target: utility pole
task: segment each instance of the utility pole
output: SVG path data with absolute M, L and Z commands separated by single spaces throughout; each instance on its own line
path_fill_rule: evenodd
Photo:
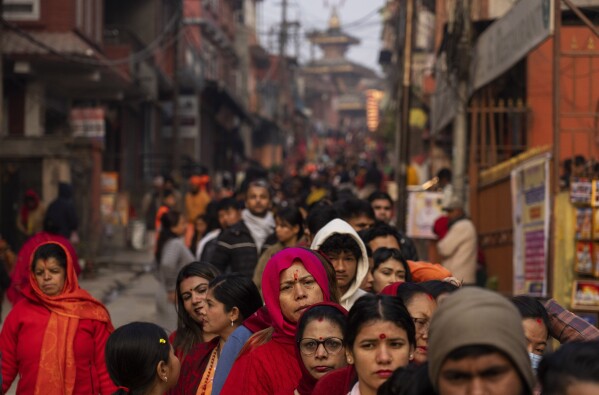
M 179 54 L 180 50 L 179 39 L 182 19 L 183 5 L 183 0 L 179 0 L 175 4 L 176 19 L 174 32 L 175 38 L 173 45 L 174 60 L 173 61 L 173 83 L 172 106 L 172 156 L 171 161 L 172 171 L 176 177 L 180 177 L 180 132 L 179 95 L 180 87 L 179 64 Z
M 459 62 L 457 69 L 457 113 L 453 125 L 453 165 L 452 173 L 454 193 L 464 203 L 466 196 L 466 165 L 467 159 L 466 155 L 467 141 L 467 118 L 468 96 L 468 85 L 470 61 L 471 41 L 471 29 L 470 0 L 460 0 L 462 7 L 456 7 L 456 12 L 461 12 L 462 15 L 456 15 L 456 22 L 462 18 L 462 30 L 458 46 Z
M 2 40 L 4 33 L 4 28 L 3 5 L 3 0 L 0 0 L 0 139 L 5 133 L 8 134 L 8 130 L 4 130 L 4 112 L 3 110 L 4 106 L 3 93 L 4 89 L 3 78 L 3 51 Z
M 277 120 L 281 128 L 285 121 L 285 117 L 286 101 L 285 103 L 287 88 L 286 74 L 287 68 L 286 51 L 286 47 L 288 36 L 287 32 L 288 26 L 287 16 L 288 0 L 282 0 L 281 25 L 279 35 L 279 60 L 278 64 L 279 84 L 279 100 L 277 112 Z
M 413 36 L 414 0 L 407 0 L 405 13 L 406 19 L 403 52 L 403 72 L 400 81 L 399 74 L 397 80 L 395 124 L 395 153 L 396 151 L 395 178 L 396 184 L 398 188 L 396 206 L 397 226 L 400 231 L 405 232 L 407 213 L 407 170 L 410 162 L 409 153 L 409 137 L 410 133 L 409 126 L 410 95 L 411 89 L 411 68 Z M 398 41 L 397 45 L 398 51 L 398 55 L 401 47 L 400 38 L 400 31 L 397 32 Z

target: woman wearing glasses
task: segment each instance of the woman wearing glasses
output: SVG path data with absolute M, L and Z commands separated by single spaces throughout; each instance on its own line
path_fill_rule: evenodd
M 236 360 L 222 389 L 220 395 L 236 395 L 242 393 L 246 395 L 275 395 L 290 388 L 290 393 L 302 376 L 299 362 L 296 356 L 295 336 L 297 323 L 305 310 L 313 304 L 331 300 L 331 292 L 326 270 L 321 261 L 311 250 L 295 247 L 285 249 L 274 255 L 268 263 L 262 277 L 262 286 L 265 304 L 272 323 L 273 330 L 271 339 L 243 354 Z
M 345 331 L 347 312 L 343 307 L 333 303 L 324 302 L 312 306 L 306 310 L 299 320 L 297 327 L 296 338 L 299 354 L 302 377 L 298 386 L 295 390 L 295 395 L 306 395 L 311 393 L 318 380 L 328 372 L 346 366 L 343 337 L 343 332 Z
M 402 283 L 397 289 L 396 294 L 403 302 L 411 316 L 415 326 L 416 332 L 416 348 L 414 354 L 414 363 L 419 364 L 423 364 L 427 361 L 429 329 L 430 321 L 434 313 L 437 308 L 437 304 L 432 295 L 427 292 L 425 288 L 418 284 L 412 283 Z

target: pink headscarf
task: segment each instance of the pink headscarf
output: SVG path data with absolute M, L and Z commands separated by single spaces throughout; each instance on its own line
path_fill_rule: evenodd
M 323 301 L 327 302 L 330 301 L 330 293 L 327 275 L 323 265 L 313 252 L 307 249 L 294 247 L 284 249 L 273 256 L 268 262 L 263 273 L 262 280 L 262 287 L 265 304 L 270 316 L 274 330 L 273 337 L 284 342 L 293 343 L 296 329 L 296 323 L 291 323 L 285 319 L 281 310 L 279 301 L 280 285 L 280 273 L 290 267 L 297 260 L 301 261 L 305 268 L 314 278 L 321 289 L 323 294 Z

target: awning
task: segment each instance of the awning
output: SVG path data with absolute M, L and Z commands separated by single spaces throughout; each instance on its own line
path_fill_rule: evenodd
M 122 81 L 130 82 L 129 75 L 117 67 L 109 64 L 110 60 L 103 54 L 73 31 L 59 32 L 35 32 L 29 31 L 21 33 L 9 30 L 10 26 L 8 24 L 2 35 L 2 51 L 5 56 L 17 59 L 34 60 L 51 60 L 52 62 L 61 61 L 70 63 L 73 67 L 78 66 L 82 68 L 104 68 Z
M 2 50 L 5 55 L 13 55 L 17 54 L 26 55 L 52 55 L 51 51 L 43 46 L 51 48 L 52 50 L 64 55 L 77 55 L 89 58 L 98 58 L 98 53 L 94 48 L 73 32 L 29 32 L 25 33 L 33 39 L 29 40 L 25 36 L 9 30 L 6 28 L 2 38 Z M 34 40 L 40 43 L 41 44 L 35 44 Z
M 250 116 L 246 111 L 242 103 L 241 103 L 231 94 L 227 88 L 219 85 L 216 81 L 212 80 L 205 80 L 205 86 L 203 92 L 208 96 L 215 99 L 215 101 L 225 105 L 230 108 L 233 112 L 243 120 L 249 123 L 252 123 L 252 120 Z

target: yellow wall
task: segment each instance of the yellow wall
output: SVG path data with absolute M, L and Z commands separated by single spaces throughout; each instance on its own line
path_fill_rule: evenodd
M 575 207 L 570 203 L 569 196 L 569 191 L 564 191 L 555 196 L 554 213 L 554 248 L 555 254 L 554 258 L 552 283 L 553 297 L 562 305 L 569 308 L 571 301 L 572 282 L 575 278 L 574 267 L 575 245 L 574 241 L 575 235 Z

